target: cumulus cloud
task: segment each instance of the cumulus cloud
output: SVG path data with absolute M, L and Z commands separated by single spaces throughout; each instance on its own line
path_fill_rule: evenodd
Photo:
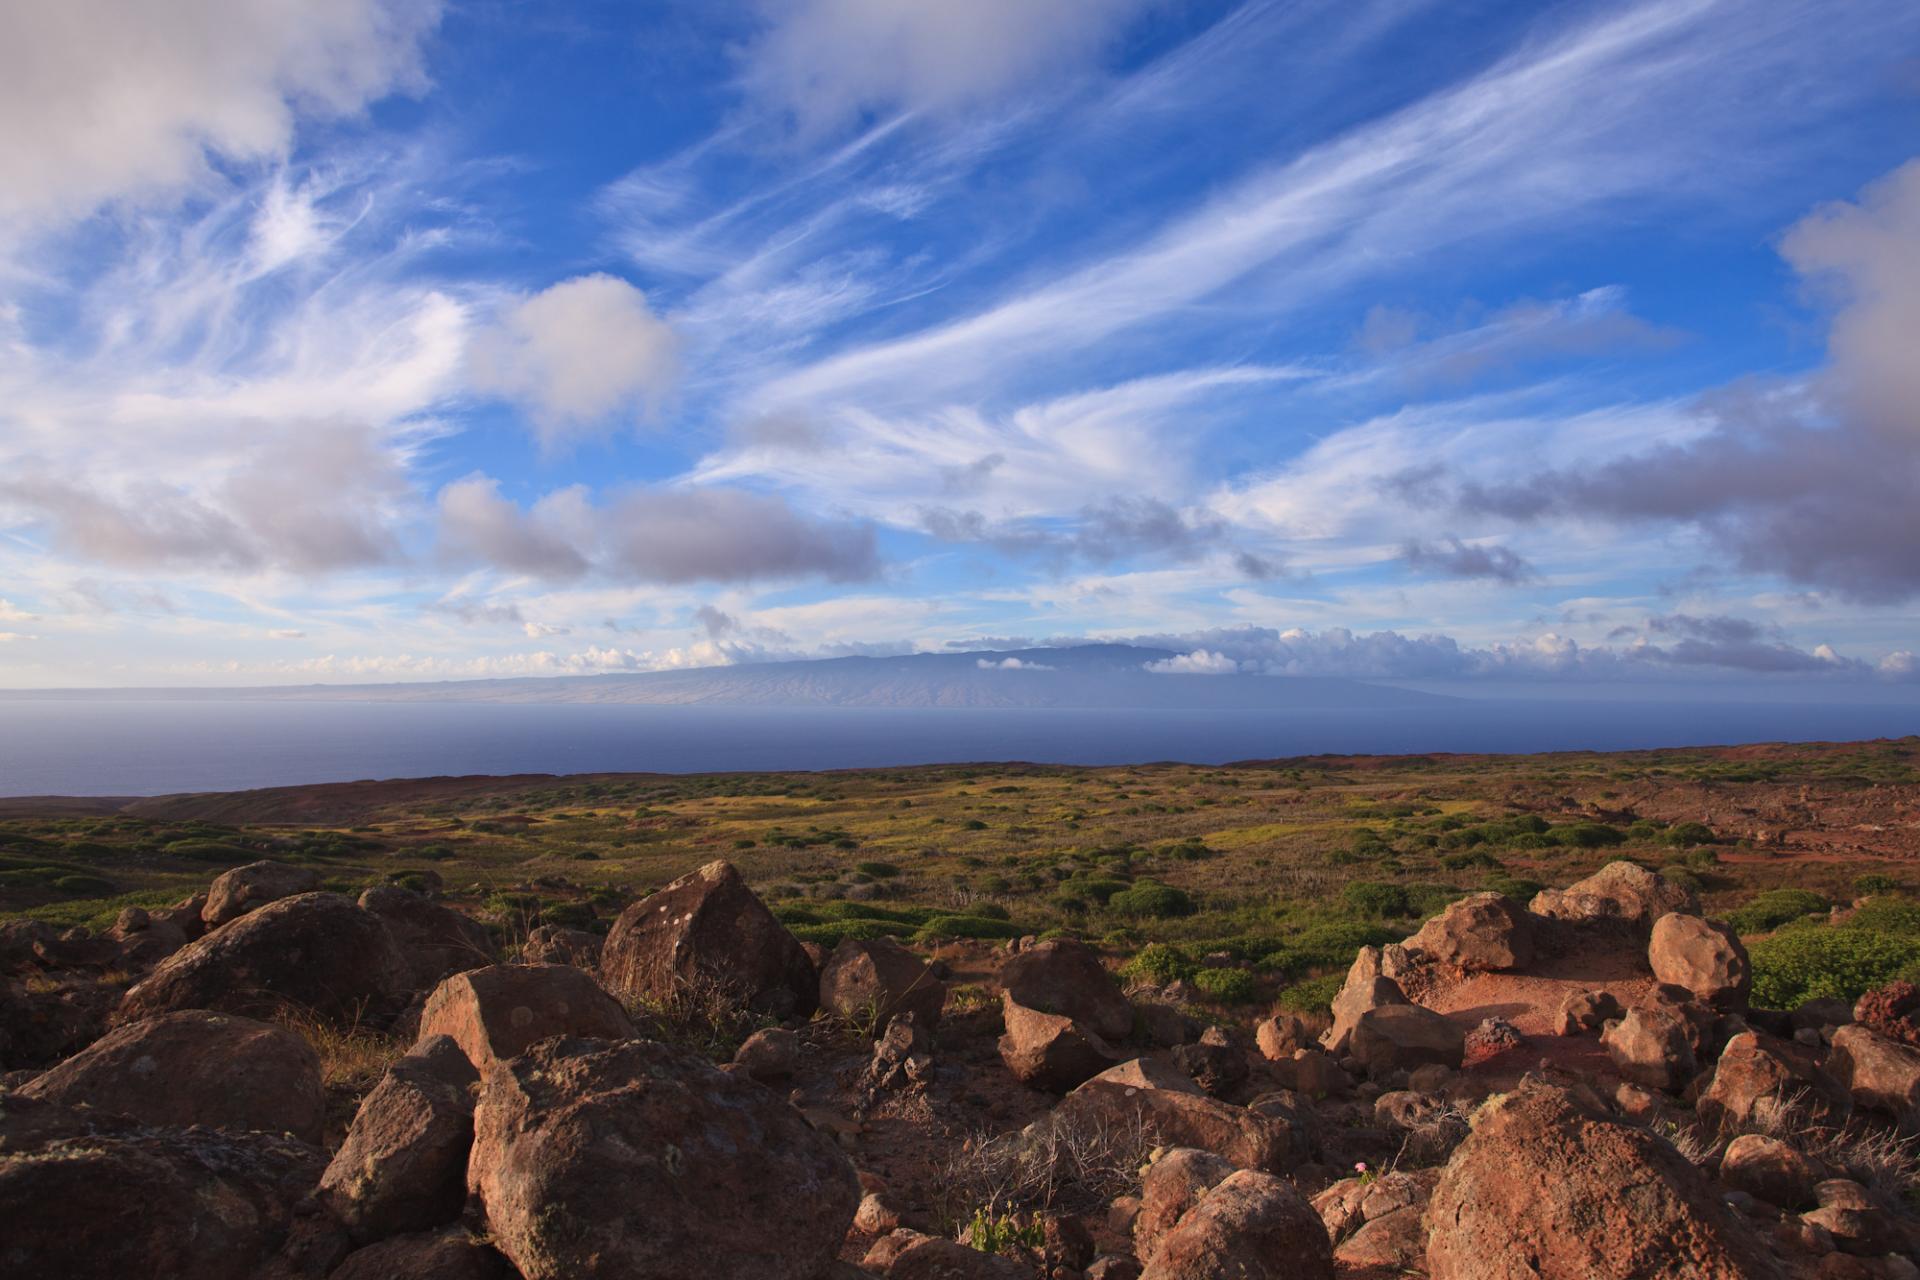
M 1868 189 L 1860 201 L 1823 208 L 1798 224 L 1783 240 L 1782 252 L 1815 291 L 1838 306 L 1830 328 L 1827 367 L 1805 387 L 1733 389 L 1703 406 L 1712 428 L 1688 443 L 1665 446 L 1582 469 L 1554 470 L 1499 484 L 1464 483 L 1455 500 L 1463 511 L 1528 521 L 1559 515 L 1597 516 L 1622 522 L 1666 521 L 1699 526 L 1745 571 L 1771 574 L 1863 602 L 1892 602 L 1920 596 L 1920 456 L 1920 362 L 1912 358 L 1914 335 L 1920 332 L 1920 162 L 1915 160 Z
M 1032 660 L 1026 660 L 1016 657 L 1008 657 L 1000 660 L 981 658 L 976 661 L 976 666 L 983 670 L 1000 670 L 1017 671 L 1021 670 L 1040 671 L 1048 671 L 1057 669 L 1050 665 Z
M 476 336 L 469 351 L 469 379 L 476 390 L 505 398 L 527 411 L 540 438 L 548 445 L 605 429 L 621 417 L 636 419 L 670 391 L 679 373 L 679 341 L 672 328 L 652 311 L 642 291 L 613 275 L 595 274 L 566 280 L 506 308 L 493 328 Z
M 571 579 L 593 572 L 612 580 L 674 584 L 814 578 L 843 582 L 871 579 L 880 571 L 877 543 L 871 526 L 817 519 L 799 513 L 781 497 L 724 489 L 629 489 L 596 506 L 580 486 L 559 491 L 524 509 L 500 495 L 495 479 L 477 474 L 444 488 L 440 500 L 440 546 L 445 557 L 545 578 Z
M 0 219 L 82 215 L 106 200 L 174 191 L 209 176 L 211 158 L 244 162 L 277 156 L 289 150 L 298 114 L 343 117 L 396 90 L 422 89 L 421 43 L 439 21 L 441 0 L 198 0 L 160 5 L 141 0 L 31 0 L 6 6 L 6 38 L 0 45 Z
M 1533 581 L 1537 576 L 1533 568 L 1525 559 L 1506 547 L 1466 543 L 1456 536 L 1449 535 L 1441 542 L 1410 540 L 1403 547 L 1400 561 L 1412 569 L 1447 577 L 1467 579 L 1489 579 L 1508 585 L 1517 585 Z
M 901 3 L 897 0 L 764 0 L 769 25 L 747 49 L 742 83 L 754 96 L 791 115 L 803 132 L 813 133 L 839 126 L 870 110 L 904 109 L 943 112 L 972 106 L 1043 79 L 1056 79 L 1086 67 L 1154 0 L 973 0 L 964 3 Z
M 1146 663 L 1144 669 L 1151 673 L 1168 674 L 1215 675 L 1235 674 L 1241 670 L 1239 662 L 1223 653 L 1202 648 L 1170 658 Z

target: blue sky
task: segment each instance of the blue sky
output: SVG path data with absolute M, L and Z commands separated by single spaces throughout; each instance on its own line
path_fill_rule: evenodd
M 272 683 L 638 670 L 762 658 L 1148 636 L 1186 652 L 1188 668 L 1423 678 L 1910 681 L 1920 664 L 1920 10 L 1903 0 L 1611 3 L 762 0 L 586 4 L 73 0 L 5 8 L 0 53 L 0 686 Z

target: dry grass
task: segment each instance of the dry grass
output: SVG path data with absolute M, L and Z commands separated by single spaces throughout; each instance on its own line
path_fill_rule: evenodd
M 730 1060 L 744 1041 L 758 1029 L 778 1025 L 778 1019 L 751 1009 L 741 993 L 728 983 L 704 976 L 678 980 L 671 995 L 664 999 L 641 996 L 627 1000 L 628 1011 L 641 1035 L 722 1062 Z
M 277 1018 L 279 1024 L 302 1036 L 314 1050 L 319 1059 L 323 1084 L 329 1093 L 346 1093 L 357 1097 L 370 1090 L 387 1070 L 405 1051 L 405 1045 L 395 1037 L 358 1023 L 343 1028 L 306 1010 L 286 1010 Z
M 1090 1119 L 1050 1116 L 1020 1132 L 975 1136 L 948 1158 L 940 1174 L 939 1213 L 947 1224 L 966 1222 L 983 1209 L 993 1215 L 1018 1210 L 1092 1211 L 1140 1188 L 1140 1170 L 1159 1141 L 1157 1132 L 1138 1117 L 1117 1126 Z
M 1740 1132 L 1759 1134 L 1786 1142 L 1811 1158 L 1836 1169 L 1875 1192 L 1895 1200 L 1920 1195 L 1920 1135 L 1903 1137 L 1888 1124 L 1855 1116 L 1839 1127 L 1815 1121 L 1806 1105 L 1806 1091 L 1769 1099 L 1758 1107 Z

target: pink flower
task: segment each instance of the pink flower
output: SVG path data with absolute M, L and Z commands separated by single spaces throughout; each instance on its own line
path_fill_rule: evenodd
M 1367 1168 L 1367 1164 L 1363 1161 L 1356 1161 L 1354 1167 L 1356 1171 L 1362 1173 L 1366 1172 Z

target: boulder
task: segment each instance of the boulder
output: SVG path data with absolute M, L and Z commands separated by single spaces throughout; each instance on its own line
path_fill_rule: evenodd
M 1228 1176 L 1210 1191 L 1165 1235 L 1140 1280 L 1332 1280 L 1335 1274 L 1330 1240 L 1318 1216 L 1293 1187 L 1270 1174 L 1246 1169 Z
M 937 1025 L 945 1002 L 946 987 L 915 954 L 888 937 L 865 940 L 844 937 L 820 969 L 819 1004 L 851 1022 L 878 1031 L 895 1015 L 912 1012 L 918 1024 L 929 1029 Z
M 1116 1055 L 1096 1033 L 1067 1016 L 1040 1011 L 1024 1006 L 1009 989 L 1003 993 L 1003 1021 L 1005 1030 L 998 1043 L 1001 1058 L 1015 1077 L 1032 1087 L 1063 1093 L 1112 1065 Z
M 341 1025 L 385 1026 L 404 1004 L 411 986 L 409 965 L 381 920 L 342 896 L 329 893 L 304 893 L 270 902 L 208 934 L 167 958 L 123 997 L 118 1017 L 123 1022 L 187 1008 L 266 1016 L 292 1008 Z
M 1236 1171 L 1233 1162 L 1211 1152 L 1193 1148 L 1175 1148 L 1161 1152 L 1149 1165 L 1143 1177 L 1139 1208 L 1131 1226 L 1135 1257 L 1144 1264 L 1152 1261 L 1162 1240 L 1209 1191 Z
M 148 968 L 185 946 L 189 940 L 186 930 L 172 919 L 158 919 L 142 908 L 130 907 L 123 910 L 107 936 L 119 944 L 122 963 L 139 968 Z
M 401 1236 L 354 1251 L 330 1274 L 330 1280 L 516 1280 L 512 1267 L 499 1252 L 460 1229 L 442 1232 Z
M 601 961 L 602 939 L 597 935 L 585 930 L 548 924 L 535 927 L 529 934 L 520 954 L 521 962 L 527 964 L 567 964 L 589 970 L 597 970 Z
M 1852 1019 L 1893 1041 L 1920 1049 L 1920 984 L 1906 981 L 1894 981 L 1863 993 L 1852 1009 Z M 1846 1019 L 1836 1019 L 1833 1026 Z
M 1791 1145 L 1778 1139 L 1757 1134 L 1746 1134 L 1732 1140 L 1722 1157 L 1719 1176 L 1722 1184 L 1785 1210 L 1792 1211 L 1812 1206 L 1813 1188 L 1823 1177 L 1820 1167 Z
M 465 1171 L 473 1136 L 473 1103 L 468 1089 L 479 1077 L 459 1047 L 451 1038 L 436 1034 L 395 1063 L 362 1102 L 345 1139 L 320 1179 L 317 1198 L 359 1244 L 445 1225 L 458 1217 L 465 1198 Z
M 1421 953 L 1431 961 L 1467 971 L 1494 972 L 1525 968 L 1534 954 L 1532 919 L 1521 905 L 1498 893 L 1482 892 L 1456 901 L 1427 923 L 1405 944 L 1410 951 Z
M 1290 1061 L 1297 1050 L 1312 1046 L 1315 1042 L 1304 1022 L 1291 1014 L 1277 1014 L 1266 1019 L 1257 1025 L 1255 1031 L 1255 1043 L 1263 1057 L 1272 1062 Z
M 260 1132 L 234 1133 L 197 1126 L 190 1129 L 139 1129 L 120 1134 L 75 1134 L 41 1144 L 18 1144 L 11 1133 L 0 1163 L 0 1269 L 10 1276 L 68 1280 L 246 1280 L 278 1249 L 292 1219 L 295 1203 L 312 1185 L 326 1157 L 318 1150 L 294 1139 Z
M 1694 1077 L 1698 1069 L 1690 1031 L 1683 1016 L 1661 1005 L 1636 1005 L 1620 1020 L 1608 1024 L 1600 1039 L 1622 1077 L 1643 1087 L 1677 1093 Z
M 1216 1025 L 1207 1028 L 1196 1042 L 1175 1047 L 1172 1055 L 1177 1066 L 1206 1092 L 1215 1096 L 1226 1096 L 1247 1080 L 1250 1074 L 1248 1050 L 1235 1031 Z
M 1744 1008 L 1751 988 L 1752 972 L 1748 956 L 1737 935 L 1725 925 L 1694 915 L 1671 912 L 1654 921 L 1647 958 L 1659 983 L 1684 988 L 1701 1000 L 1722 1008 Z
M 286 1133 L 311 1144 L 321 1141 L 326 1105 L 318 1058 L 305 1039 L 285 1029 L 236 1015 L 186 1009 L 125 1024 L 24 1086 L 20 1095 L 65 1105 L 82 1105 L 156 1126 L 185 1127 L 198 1124 L 224 1130 Z
M 1355 1021 L 1348 1048 L 1352 1055 L 1376 1080 L 1398 1070 L 1407 1070 L 1429 1064 L 1459 1069 L 1464 1057 L 1464 1032 L 1444 1015 L 1414 1004 L 1388 1004 L 1363 1012 Z
M 1826 1232 L 1843 1253 L 1864 1257 L 1878 1257 L 1911 1245 L 1904 1237 L 1903 1225 L 1876 1202 L 1863 1185 L 1850 1179 L 1838 1178 L 1818 1183 L 1812 1191 L 1819 1208 L 1801 1215 L 1801 1221 Z
M 1340 990 L 1331 1002 L 1332 1024 L 1321 1037 L 1322 1046 L 1337 1057 L 1347 1055 L 1354 1026 L 1364 1013 L 1379 1007 L 1410 1004 L 1398 982 L 1382 973 L 1382 949 L 1375 947 L 1363 947 L 1359 951 Z
M 859 1087 L 866 1097 L 877 1100 L 879 1094 L 885 1091 L 921 1088 L 931 1080 L 933 1068 L 931 1040 L 912 1014 L 901 1014 L 890 1020 L 885 1030 L 873 1046 L 872 1055 L 859 1081 Z
M 468 1181 L 493 1243 L 528 1280 L 679 1280 L 694 1271 L 711 1280 L 814 1280 L 837 1255 L 861 1196 L 854 1170 L 835 1144 L 786 1102 L 756 1083 L 721 1072 L 696 1055 L 649 1041 L 558 1039 L 541 1042 L 520 1057 L 493 1065 L 482 1082 Z
M 1630 862 L 1616 861 L 1563 890 L 1547 889 L 1536 895 L 1528 907 L 1532 915 L 1578 923 L 1619 922 L 1645 930 L 1657 919 L 1671 912 L 1698 913 L 1698 900 L 1695 891 Z
M 901 1249 L 882 1273 L 889 1280 L 1033 1280 L 1033 1270 L 1010 1259 L 983 1252 L 952 1240 L 920 1236 Z
M 1059 1123 L 1104 1126 L 1120 1133 L 1136 1127 L 1150 1132 L 1165 1145 L 1197 1148 L 1218 1154 L 1238 1167 L 1283 1171 L 1291 1168 L 1300 1147 L 1293 1127 L 1283 1120 L 1209 1098 L 1178 1071 L 1149 1059 L 1138 1059 L 1110 1068 L 1076 1088 L 1055 1108 L 1054 1115 Z
M 1857 1024 L 1840 1028 L 1833 1037 L 1831 1054 L 1826 1064 L 1838 1081 L 1850 1091 L 1856 1107 L 1891 1116 L 1906 1131 L 1920 1130 L 1920 1049 L 1910 1048 L 1864 1026 Z
M 425 990 L 452 974 L 493 964 L 498 960 L 498 951 L 484 926 L 462 913 L 405 888 L 390 885 L 367 889 L 361 894 L 357 905 L 383 919 L 411 966 L 413 988 Z
M 322 877 L 314 869 L 269 861 L 260 861 L 229 869 L 212 882 L 201 910 L 201 920 L 210 928 L 220 926 L 274 901 L 319 890 Z
M 1524 1036 L 1513 1024 L 1500 1017 L 1487 1017 L 1467 1032 L 1464 1041 L 1462 1067 L 1479 1066 L 1524 1047 Z
M 754 1031 L 741 1045 L 733 1057 L 733 1064 L 746 1072 L 750 1077 L 765 1082 L 790 1078 L 798 1066 L 800 1047 L 799 1040 L 795 1033 L 784 1028 L 770 1027 Z
M 1645 1130 L 1615 1122 L 1581 1106 L 1564 1090 L 1529 1080 L 1513 1092 L 1489 1102 L 1475 1117 L 1472 1133 L 1454 1154 L 1435 1188 L 1427 1216 L 1430 1229 L 1426 1260 L 1432 1280 L 1535 1280 L 1543 1276 L 1589 1277 L 1598 1280 L 1656 1277 L 1697 1280 L 1773 1280 L 1784 1273 L 1703 1176 L 1663 1139 Z
M 816 1007 L 819 988 L 815 966 L 796 938 L 775 918 L 729 862 L 715 860 L 625 910 L 615 922 L 602 947 L 601 972 L 610 989 L 625 998 L 670 1003 L 701 987 L 715 988 L 757 1010 L 784 1016 L 804 1016 Z
M 1750 1030 L 1733 1037 L 1722 1051 L 1709 1084 L 1697 1100 L 1697 1111 L 1703 1121 L 1723 1131 L 1737 1130 L 1751 1123 L 1803 1123 L 1802 1118 L 1824 1124 L 1844 1123 L 1853 1105 L 1847 1087 L 1822 1067 L 1820 1054 L 1810 1047 Z
M 1343 1179 L 1314 1196 L 1310 1204 L 1320 1216 L 1333 1243 L 1338 1246 L 1362 1230 L 1369 1223 L 1412 1209 L 1418 1214 L 1424 1212 L 1441 1171 L 1437 1168 L 1414 1171 L 1399 1171 Z
M 620 1005 L 585 971 L 562 965 L 496 965 L 455 975 L 440 984 L 427 999 L 419 1020 L 418 1041 L 448 1035 L 482 1074 L 496 1061 L 516 1057 L 536 1042 L 555 1036 L 580 1036 L 614 1040 L 632 1039 L 638 1034 Z
M 1427 1233 L 1424 1211 L 1417 1206 L 1399 1209 L 1368 1221 L 1353 1235 L 1335 1247 L 1334 1257 L 1343 1267 L 1373 1269 L 1394 1275 L 1415 1274 L 1424 1261 L 1427 1244 Z
M 1062 939 L 1036 943 L 1010 958 L 1001 969 L 1000 980 L 1005 992 L 1028 1009 L 1068 1017 L 1108 1043 L 1126 1039 L 1133 1031 L 1133 1009 L 1093 949 L 1080 942 Z
M 1554 1034 L 1568 1036 L 1601 1031 L 1606 1023 L 1624 1016 L 1624 1008 L 1613 994 L 1604 990 L 1569 993 L 1555 1014 Z

